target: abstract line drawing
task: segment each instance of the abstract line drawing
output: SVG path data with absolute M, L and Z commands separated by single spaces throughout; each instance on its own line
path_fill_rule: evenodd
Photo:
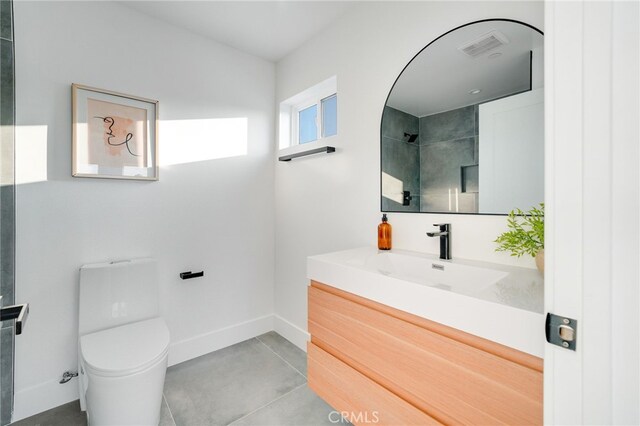
M 87 103 L 89 138 L 89 161 L 98 164 L 111 167 L 143 167 L 145 162 L 146 138 L 146 127 L 147 115 L 144 109 L 88 98 Z
M 74 84 L 72 88 L 73 98 L 73 177 L 91 177 L 157 180 L 157 102 L 140 98 Z
M 107 128 L 106 127 L 107 144 L 114 146 L 118 146 L 125 145 L 129 153 L 134 156 L 139 156 L 139 154 L 132 153 L 129 143 L 133 137 L 133 134 L 129 132 L 127 133 L 123 142 L 118 143 L 111 140 L 116 138 L 113 128 L 115 124 L 115 118 L 111 117 L 94 117 L 102 120 Z

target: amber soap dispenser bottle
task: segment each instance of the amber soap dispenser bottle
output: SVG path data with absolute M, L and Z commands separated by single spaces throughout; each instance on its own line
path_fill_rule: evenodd
M 392 226 L 388 223 L 386 214 L 383 214 L 382 219 L 382 223 L 379 224 L 378 229 L 378 250 L 390 250 L 392 246 Z

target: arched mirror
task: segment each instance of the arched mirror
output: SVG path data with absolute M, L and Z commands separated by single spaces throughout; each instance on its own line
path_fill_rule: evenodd
M 384 108 L 381 127 L 381 209 L 385 212 L 415 212 L 481 214 L 506 214 L 516 207 L 527 209 L 544 201 L 544 159 L 543 34 L 538 30 L 523 23 L 507 20 L 486 20 L 462 26 L 443 35 L 428 45 L 411 60 L 394 83 Z

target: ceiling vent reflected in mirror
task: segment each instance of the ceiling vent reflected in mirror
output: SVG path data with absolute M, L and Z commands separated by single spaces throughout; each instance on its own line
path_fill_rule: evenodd
M 458 49 L 470 57 L 475 58 L 489 51 L 509 43 L 509 41 L 505 35 L 498 31 L 494 30 L 473 41 L 467 43 L 459 47 Z

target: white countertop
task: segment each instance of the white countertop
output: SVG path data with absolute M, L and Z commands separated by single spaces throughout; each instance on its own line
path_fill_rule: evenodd
M 543 309 L 544 291 L 543 277 L 537 270 L 463 259 L 441 260 L 435 255 L 394 249 L 382 252 L 372 246 L 307 257 L 307 274 L 308 278 L 424 318 L 485 338 L 539 357 L 543 356 L 545 338 Z M 437 278 L 439 273 L 430 270 L 433 264 L 446 268 L 448 274 L 455 274 L 454 279 L 440 283 Z M 415 269 L 415 265 L 424 266 L 424 270 Z M 467 282 L 465 272 L 469 277 Z

